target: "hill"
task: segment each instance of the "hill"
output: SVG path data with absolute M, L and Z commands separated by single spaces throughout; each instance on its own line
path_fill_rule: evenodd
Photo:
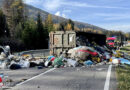
M 45 20 L 49 13 L 45 11 L 38 8 L 34 7 L 30 5 L 26 5 L 27 11 L 28 9 L 28 15 L 29 13 L 28 17 L 31 18 L 33 18 L 35 21 L 37 17 L 37 13 L 40 12 L 42 17 L 43 21 Z M 75 25 L 79 28 L 90 28 L 96 30 L 104 30 L 102 31 L 106 30 L 97 26 L 86 23 L 75 21 L 74 20 Z M 52 15 L 53 21 L 55 23 L 59 23 L 65 21 L 67 21 L 67 19 L 59 16 Z M 2 1 L 4 0 L 0 0 L 0 7 L 2 7 Z

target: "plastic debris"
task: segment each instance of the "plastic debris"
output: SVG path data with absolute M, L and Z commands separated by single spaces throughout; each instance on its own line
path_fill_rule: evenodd
M 30 66 L 30 62 L 22 60 L 20 60 L 19 65 L 23 68 L 29 68 Z
M 130 65 L 130 61 L 126 59 L 123 58 L 119 58 L 121 64 L 126 64 Z
M 47 60 L 44 65 L 45 65 L 45 67 L 51 66 L 52 64 L 52 62 Z
M 43 66 L 39 66 L 36 68 L 40 69 L 43 69 Z
M 53 63 L 54 67 L 56 66 L 57 67 L 64 65 L 63 60 L 63 58 L 61 57 L 57 58 L 56 58 Z
M 93 65 L 93 62 L 90 60 L 86 61 L 85 60 L 84 65 L 87 66 Z
M 120 60 L 117 58 L 116 58 L 112 60 L 112 64 L 118 65 L 119 63 L 120 65 Z
M 70 59 L 65 60 L 67 61 L 68 66 L 71 66 L 76 67 L 78 64 L 78 62 L 74 60 Z
M 21 66 L 18 64 L 12 64 L 10 67 L 11 70 L 14 70 L 21 69 Z

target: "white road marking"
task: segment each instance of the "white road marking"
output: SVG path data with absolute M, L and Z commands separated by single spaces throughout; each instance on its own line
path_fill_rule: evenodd
M 109 90 L 109 86 L 110 82 L 111 71 L 112 65 L 109 65 L 108 71 L 107 74 L 106 81 L 104 86 L 104 90 Z
M 56 69 L 57 68 L 53 68 L 45 72 L 33 77 L 27 80 L 16 85 L 17 86 L 21 85 L 25 83 L 38 77 L 43 75 Z

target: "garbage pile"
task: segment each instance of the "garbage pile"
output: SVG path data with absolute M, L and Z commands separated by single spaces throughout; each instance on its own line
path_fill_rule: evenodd
M 52 56 L 48 56 L 48 58 L 45 62 L 45 66 L 48 67 L 48 66 L 51 67 L 49 66 L 54 67 L 69 67 L 84 66 L 89 66 L 97 64 L 103 62 L 106 64 L 108 62 L 112 62 L 110 63 L 117 65 L 126 63 L 124 64 L 130 64 L 130 61 L 126 59 L 124 61 L 124 54 L 123 56 L 122 52 L 120 52 L 117 50 L 111 50 L 106 47 L 107 46 L 101 46 L 103 47 L 99 46 L 90 47 L 86 46 L 79 46 L 64 52 L 62 53 L 61 51 L 61 55 L 58 57 Z
M 105 62 L 103 63 L 111 62 L 111 63 L 116 65 L 123 64 L 129 64 L 130 66 L 130 60 L 125 58 L 125 53 L 121 52 L 118 50 L 111 50 L 109 49 L 105 46 L 100 46 L 96 45 L 92 47 L 84 46 L 80 46 L 67 50 L 63 52 L 61 52 L 59 56 L 53 56 L 53 55 L 46 57 L 33 57 L 30 55 L 29 54 L 25 55 L 16 56 L 11 54 L 10 51 L 10 47 L 8 46 L 2 47 L 0 46 L 3 50 L 0 55 L 0 69 L 9 69 L 14 70 L 18 69 L 27 68 L 37 67 L 38 69 L 42 69 L 44 67 L 48 68 L 49 67 L 56 67 L 54 68 L 63 67 L 70 67 L 85 66 L 89 66 L 94 65 L 98 63 Z
M 0 46 L 1 49 L 2 47 L 3 51 L 2 53 L 1 51 L 0 58 L 0 69 L 9 69 L 13 70 L 25 68 L 28 68 L 37 66 L 39 69 L 43 67 L 44 66 L 43 59 L 38 58 L 34 58 L 30 56 L 32 55 L 28 55 L 16 56 L 11 54 L 10 51 L 10 47 L 9 46 L 5 46 L 5 47 Z

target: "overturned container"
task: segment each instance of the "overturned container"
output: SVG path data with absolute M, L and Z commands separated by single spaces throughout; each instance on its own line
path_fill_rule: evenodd
M 55 32 L 50 32 L 50 36 L 49 34 L 50 38 L 50 55 L 54 55 L 59 56 L 61 52 L 62 54 L 63 52 L 73 48 L 76 47 L 76 33 L 73 31 L 53 31 Z

